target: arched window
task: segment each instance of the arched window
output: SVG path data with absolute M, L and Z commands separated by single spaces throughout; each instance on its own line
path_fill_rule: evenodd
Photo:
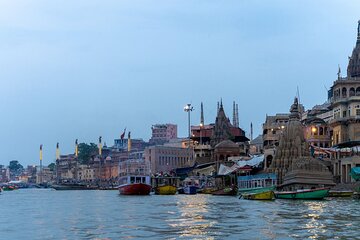
M 319 135 L 324 135 L 323 127 L 320 127 L 319 130 Z
M 351 96 L 355 96 L 355 89 L 354 88 L 350 88 L 349 93 L 350 98 Z
M 359 87 L 357 88 L 356 89 L 356 96 L 360 96 L 360 87 Z
M 347 97 L 347 90 L 344 86 L 342 89 L 342 97 L 345 98 Z

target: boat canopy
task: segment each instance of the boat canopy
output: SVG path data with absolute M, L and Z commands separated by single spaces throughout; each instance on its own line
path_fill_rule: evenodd
M 356 180 L 356 181 L 360 180 L 360 167 L 353 167 L 351 170 L 350 174 L 352 178 Z

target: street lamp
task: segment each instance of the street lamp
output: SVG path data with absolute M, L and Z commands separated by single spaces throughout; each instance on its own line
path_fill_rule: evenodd
M 190 149 L 191 135 L 190 117 L 190 114 L 192 110 L 193 112 L 193 108 L 189 102 L 184 108 L 184 111 L 188 113 L 188 134 L 189 140 L 188 145 L 188 149 Z

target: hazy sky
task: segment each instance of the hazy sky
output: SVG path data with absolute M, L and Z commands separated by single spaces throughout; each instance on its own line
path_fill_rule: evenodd
M 238 1 L 133 1 L 96 1 L 0 0 L 0 147 L 1 151 L 0 164 L 7 164 L 11 160 L 19 160 L 23 165 L 38 164 L 39 144 L 44 144 L 44 165 L 54 162 L 56 142 L 60 142 L 61 154 L 72 153 L 75 138 L 82 142 L 96 142 L 100 134 L 108 145 L 113 145 L 113 138 L 118 138 L 125 127 L 132 132 L 133 137 L 148 140 L 151 134 L 151 125 L 157 123 L 177 123 L 180 137 L 187 135 L 187 116 L 182 107 L 187 103 L 193 103 L 195 110 L 192 114 L 192 124 L 198 124 L 200 117 L 200 102 L 204 101 L 205 123 L 214 122 L 217 101 L 222 97 L 227 114 L 232 119 L 232 100 L 239 103 L 240 126 L 249 134 L 249 123 L 253 121 L 255 134 L 259 134 L 266 115 L 288 111 L 299 85 L 301 101 L 307 109 L 326 101 L 328 89 L 336 78 L 338 63 L 346 75 L 347 60 L 356 42 L 357 22 L 360 18 L 360 1 L 303 0 L 299 1 Z

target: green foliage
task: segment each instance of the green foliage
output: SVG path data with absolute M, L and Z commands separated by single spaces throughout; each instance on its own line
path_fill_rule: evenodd
M 55 163 L 52 163 L 48 165 L 48 168 L 51 170 L 49 171 L 54 171 L 55 169 Z
M 19 175 L 24 169 L 22 165 L 16 160 L 12 160 L 11 162 L 10 160 L 9 167 L 10 173 L 13 175 Z
M 81 164 L 88 164 L 93 156 L 97 155 L 98 151 L 98 148 L 96 144 L 92 143 L 88 144 L 84 143 L 80 143 L 78 146 L 78 158 Z

